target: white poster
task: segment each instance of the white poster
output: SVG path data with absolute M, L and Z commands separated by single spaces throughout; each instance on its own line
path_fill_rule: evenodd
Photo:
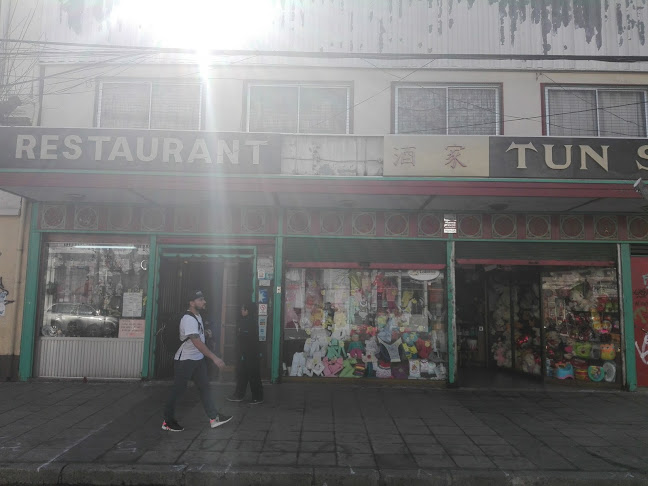
M 123 296 L 122 307 L 122 317 L 142 317 L 142 302 L 143 292 L 124 292 Z

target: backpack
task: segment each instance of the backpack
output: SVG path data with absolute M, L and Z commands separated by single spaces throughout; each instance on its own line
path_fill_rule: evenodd
M 162 345 L 164 351 L 172 356 L 174 356 L 178 349 L 190 338 L 188 337 L 183 340 L 180 339 L 179 325 L 182 318 L 186 315 L 190 315 L 195 318 L 200 327 L 200 323 L 195 315 L 189 311 L 185 311 L 180 315 L 176 314 L 176 313 L 169 315 L 162 319 L 163 325 L 160 330 Z

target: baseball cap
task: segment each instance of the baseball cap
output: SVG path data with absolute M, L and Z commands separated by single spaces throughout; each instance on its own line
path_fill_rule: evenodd
M 202 298 L 204 298 L 204 293 L 200 290 L 191 290 L 187 296 L 187 301 L 189 302 Z

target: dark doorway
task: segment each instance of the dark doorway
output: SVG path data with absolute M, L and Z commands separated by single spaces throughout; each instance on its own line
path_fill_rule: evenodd
M 214 257 L 198 256 L 188 258 L 163 256 L 160 265 L 157 320 L 157 331 L 155 343 L 155 376 L 158 380 L 171 378 L 173 374 L 173 358 L 179 344 L 178 333 L 179 322 L 186 309 L 185 297 L 191 289 L 201 289 L 206 296 L 207 305 L 203 318 L 207 334 L 206 338 L 208 347 L 229 364 L 233 364 L 233 359 L 237 311 L 242 302 L 252 297 L 252 258 L 219 259 Z M 233 372 L 232 365 L 222 374 L 216 367 L 210 367 L 211 378 L 215 379 Z

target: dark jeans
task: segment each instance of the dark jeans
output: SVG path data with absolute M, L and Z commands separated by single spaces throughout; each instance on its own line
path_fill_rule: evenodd
M 242 360 L 240 359 L 237 364 L 236 372 L 237 384 L 235 394 L 238 397 L 244 397 L 246 393 L 248 382 L 250 385 L 253 400 L 263 400 L 263 391 L 260 374 L 260 364 L 258 359 L 246 360 Z
M 187 387 L 189 380 L 193 378 L 194 382 L 198 388 L 200 396 L 206 415 L 211 419 L 216 418 L 218 411 L 212 399 L 207 373 L 207 362 L 205 358 L 199 360 L 174 360 L 174 383 L 164 409 L 164 420 L 175 420 L 175 408 L 176 402 L 183 394 Z

